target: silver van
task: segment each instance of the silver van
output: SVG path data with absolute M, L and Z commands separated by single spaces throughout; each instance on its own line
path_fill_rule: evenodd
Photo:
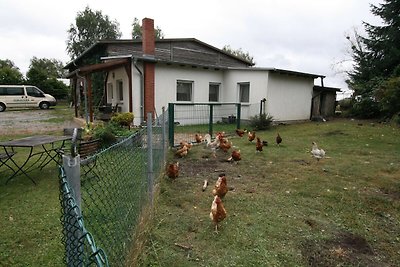
M 38 107 L 42 109 L 47 109 L 51 106 L 55 106 L 57 102 L 53 96 L 46 94 L 38 88 L 34 86 L 28 85 L 0 85 L 0 112 L 6 111 L 6 108 L 21 108 Z

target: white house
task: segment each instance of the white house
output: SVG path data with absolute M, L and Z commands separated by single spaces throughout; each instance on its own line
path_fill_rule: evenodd
M 210 45 L 193 38 L 154 40 L 154 20 L 147 18 L 142 21 L 143 33 L 143 40 L 122 40 L 100 41 L 93 45 L 65 67 L 70 70 L 69 77 L 74 80 L 75 92 L 74 96 L 75 104 L 83 101 L 78 89 L 78 81 L 84 77 L 89 103 L 90 117 L 93 121 L 93 107 L 102 104 L 110 104 L 119 107 L 122 112 L 133 112 L 135 116 L 134 124 L 141 124 L 145 119 L 147 113 L 160 114 L 162 107 L 167 107 L 168 103 L 209 103 L 241 103 L 242 109 L 242 119 L 246 119 L 259 113 L 261 99 L 266 99 L 265 111 L 279 121 L 306 120 L 310 119 L 312 111 L 314 80 L 318 78 L 322 79 L 326 76 L 272 68 L 263 68 L 253 67 L 251 62 L 234 56 Z M 91 74 L 96 72 L 105 73 L 104 90 L 104 96 L 99 103 L 92 103 L 92 78 Z M 99 62 L 95 64 L 86 64 L 89 60 Z

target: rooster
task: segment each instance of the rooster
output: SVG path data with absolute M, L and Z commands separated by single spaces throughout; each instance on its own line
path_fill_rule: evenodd
M 233 161 L 237 163 L 237 162 L 241 160 L 241 157 L 240 150 L 233 150 L 230 158 L 227 159 L 227 161 L 232 162 L 233 162 Z
M 179 173 L 179 162 L 175 162 L 177 163 L 170 163 L 167 167 L 166 172 L 168 177 L 172 179 L 174 179 L 178 177 Z
M 217 195 L 221 198 L 223 198 L 226 194 L 228 191 L 227 182 L 226 177 L 224 173 L 223 173 L 221 174 L 220 174 L 213 190 L 212 191 L 213 195 Z
M 200 143 L 204 140 L 203 139 L 202 135 L 201 135 L 197 133 L 195 135 L 195 139 L 196 143 Z
M 276 140 L 277 145 L 280 146 L 281 142 L 282 144 L 282 139 L 280 135 L 278 134 L 280 133 L 277 133 Z
M 255 139 L 256 135 L 255 131 L 249 131 L 248 134 L 248 140 L 251 142 Z
M 255 138 L 257 139 L 256 144 L 256 152 L 260 152 L 263 151 L 263 142 L 261 141 L 259 137 Z
M 320 150 L 318 147 L 316 142 L 312 142 L 312 148 L 311 153 L 317 160 L 318 161 L 323 158 L 325 157 L 325 151 L 321 148 Z
M 215 232 L 218 233 L 218 224 L 226 218 L 227 213 L 222 202 L 222 201 L 218 195 L 215 195 L 214 199 L 212 203 L 211 208 L 210 217 L 213 222 L 215 226 Z
M 242 129 L 244 130 L 238 129 L 236 129 L 235 133 L 236 131 L 236 133 L 239 137 L 243 137 L 244 135 L 247 131 L 247 129 Z

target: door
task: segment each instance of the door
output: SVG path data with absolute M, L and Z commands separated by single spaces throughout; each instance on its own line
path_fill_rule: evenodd
M 42 91 L 41 91 L 37 88 L 33 86 L 27 86 L 25 87 L 27 96 L 26 106 L 29 107 L 38 107 L 40 102 L 45 98 L 45 96 Z
M 6 104 L 6 106 L 10 107 L 19 108 L 26 107 L 26 103 L 27 99 L 24 91 L 24 87 L 22 86 L 9 86 L 11 87 L 7 87 L 4 89 L 5 93 L 4 96 Z

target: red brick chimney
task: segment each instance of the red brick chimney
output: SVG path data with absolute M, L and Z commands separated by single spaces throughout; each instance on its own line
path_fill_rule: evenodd
M 151 112 L 153 119 L 155 114 L 155 63 L 153 62 L 144 61 L 144 115 L 144 119 L 147 120 L 147 113 Z M 142 49 L 144 57 L 154 57 L 155 53 L 155 41 L 154 20 L 149 18 L 144 18 L 142 21 Z

